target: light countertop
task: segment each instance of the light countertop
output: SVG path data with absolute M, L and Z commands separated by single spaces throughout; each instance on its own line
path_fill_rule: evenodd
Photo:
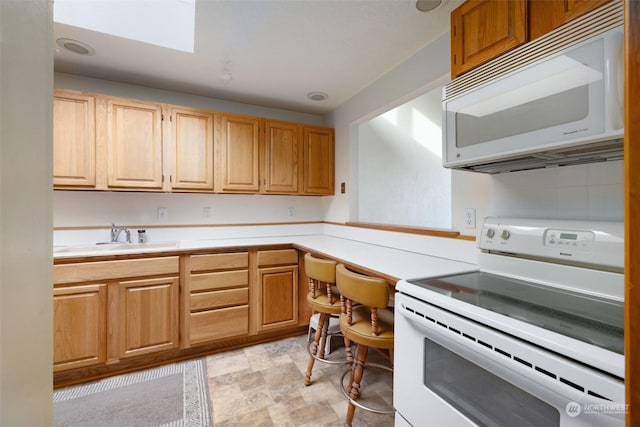
M 387 246 L 328 235 L 318 234 L 314 235 L 300 235 L 193 240 L 184 240 L 168 242 L 154 242 L 147 244 L 91 245 L 59 247 L 54 248 L 54 260 L 80 258 L 134 254 L 154 254 L 199 251 L 209 249 L 213 250 L 291 244 L 301 250 L 311 251 L 350 265 L 393 279 L 407 279 L 438 276 L 476 270 L 476 264 Z

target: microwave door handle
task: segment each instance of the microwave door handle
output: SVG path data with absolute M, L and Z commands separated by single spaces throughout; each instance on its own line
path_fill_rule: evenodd
M 610 131 L 623 129 L 624 125 L 624 64 L 623 35 L 622 31 L 616 31 L 609 37 L 605 38 L 605 41 L 608 45 L 604 52 L 608 52 L 605 61 L 605 93 L 612 95 L 605 97 L 605 106 L 607 113 L 607 126 Z

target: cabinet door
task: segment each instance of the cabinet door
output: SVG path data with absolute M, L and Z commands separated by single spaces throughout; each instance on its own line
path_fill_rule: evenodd
M 214 125 L 214 114 L 203 111 L 178 107 L 172 107 L 170 112 L 173 146 L 171 150 L 174 157 L 174 164 L 172 173 L 170 177 L 171 188 L 175 190 L 200 190 L 213 191 L 213 181 L 214 139 L 213 135 Z
M 54 187 L 72 187 L 91 188 L 96 186 L 96 125 L 95 121 L 96 109 L 95 97 L 70 91 L 56 90 L 54 95 L 53 114 L 53 181 Z
M 303 194 L 328 195 L 334 195 L 334 133 L 333 129 L 327 128 L 305 127 L 303 133 Z
M 163 186 L 162 141 L 162 109 L 160 105 L 113 98 L 108 98 L 107 103 L 107 121 L 108 187 L 113 188 L 132 188 L 152 190 L 161 190 Z
M 263 268 L 258 269 L 259 299 L 257 332 L 261 332 L 284 327 L 295 326 L 298 324 L 298 267 L 297 266 L 286 266 Z
M 299 125 L 293 123 L 279 122 L 266 119 L 265 124 L 264 157 L 264 182 L 263 191 L 267 193 L 294 194 L 299 192 L 300 168 L 299 169 L 301 154 Z
M 525 0 L 468 0 L 451 13 L 451 73 L 452 79 L 526 42 L 527 38 L 527 10 Z
M 178 302 L 179 294 L 179 277 L 165 277 L 167 278 L 145 279 L 116 283 L 118 296 L 117 301 L 117 337 L 114 337 L 113 344 L 118 345 L 118 357 L 126 357 L 177 348 L 179 344 Z
M 552 1 L 546 0 L 529 0 L 529 40 L 535 39 L 570 21 L 579 17 L 611 1 L 612 0 L 556 0 Z
M 106 284 L 96 284 L 61 288 L 54 288 L 53 309 L 53 317 L 54 347 L 53 351 L 54 363 L 54 372 L 104 363 L 106 359 Z
M 259 119 L 255 117 L 232 115 L 220 115 L 216 144 L 216 155 L 218 159 L 217 170 L 217 191 L 224 192 L 259 192 Z

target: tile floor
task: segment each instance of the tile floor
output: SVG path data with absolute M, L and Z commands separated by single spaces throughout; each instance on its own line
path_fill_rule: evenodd
M 207 357 L 207 366 L 215 427 L 244 426 L 343 426 L 348 404 L 340 389 L 340 379 L 347 365 L 332 365 L 316 362 L 313 370 L 311 386 L 304 386 L 304 377 L 309 357 L 306 349 L 307 335 L 299 336 L 213 355 Z M 383 407 L 392 405 L 392 373 L 371 369 L 366 371 L 362 386 L 362 398 Z M 353 426 L 393 426 L 393 415 L 382 415 L 356 409 Z M 344 347 L 339 347 L 332 352 L 331 357 L 344 357 Z M 375 351 L 370 351 L 369 359 L 379 362 L 383 361 Z

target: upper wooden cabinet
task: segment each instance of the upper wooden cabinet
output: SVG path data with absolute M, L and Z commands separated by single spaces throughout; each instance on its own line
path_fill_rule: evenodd
M 334 131 L 330 128 L 319 127 L 269 120 L 265 120 L 263 127 L 264 131 L 262 182 L 261 192 L 277 194 L 328 195 L 334 194 Z
M 163 186 L 162 125 L 162 106 L 158 104 L 144 103 L 126 99 L 108 98 L 106 102 L 107 106 L 107 168 L 108 174 L 107 183 L 109 188 L 127 188 L 156 189 L 161 190 Z
M 154 103 L 69 90 L 56 89 L 54 100 L 54 189 L 83 189 L 121 191 L 155 191 L 325 195 L 333 194 L 334 153 L 333 129 L 317 127 L 250 116 L 222 113 L 172 105 Z
M 265 120 L 264 125 L 265 132 L 263 162 L 263 177 L 261 191 L 265 193 L 288 194 L 295 194 L 300 191 L 302 154 L 301 143 L 301 126 L 297 124 L 270 120 Z
M 546 0 L 528 0 L 529 12 L 529 41 L 537 38 L 566 23 L 583 15 L 607 3 L 612 0 L 556 0 L 552 1 Z
M 486 62 L 515 47 L 527 42 L 527 9 L 525 0 L 468 0 L 451 13 L 451 73 L 454 78 L 473 68 Z
M 303 131 L 303 193 L 313 195 L 334 195 L 334 129 L 327 128 L 304 126 Z
M 72 91 L 57 90 L 54 95 L 53 152 L 53 182 L 55 186 L 63 188 L 65 187 L 94 188 L 96 183 L 96 101 L 94 96 L 79 93 Z
M 455 78 L 472 69 L 491 60 L 524 43 L 535 39 L 566 23 L 583 15 L 611 1 L 612 0 L 468 0 L 451 13 L 451 77 Z
M 185 191 L 197 190 L 208 191 L 214 191 L 214 172 L 213 168 L 214 156 L 214 113 L 182 107 L 169 106 L 169 117 L 172 139 L 172 144 L 166 157 L 173 158 L 173 169 L 169 175 L 170 186 L 172 190 Z
M 225 114 L 219 114 L 218 119 L 218 125 L 216 131 L 216 156 L 217 160 L 216 169 L 216 191 L 223 192 L 259 192 L 259 118 L 248 116 Z

